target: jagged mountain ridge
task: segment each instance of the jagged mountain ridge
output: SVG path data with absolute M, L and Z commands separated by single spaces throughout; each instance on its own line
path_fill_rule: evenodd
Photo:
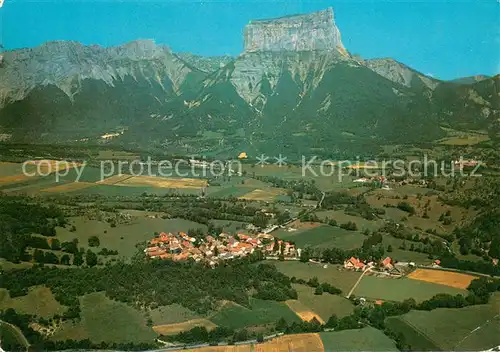
M 159 85 L 167 95 L 178 94 L 188 74 L 194 70 L 189 67 L 166 47 L 157 45 L 151 40 L 139 40 L 115 47 L 105 48 L 97 46 L 85 46 L 77 42 L 65 41 L 48 42 L 34 49 L 24 49 L 6 52 L 1 70 L 0 93 L 0 107 L 14 101 L 23 99 L 35 87 L 54 85 L 66 94 L 71 100 L 78 94 L 81 87 L 81 82 L 87 79 L 102 81 L 110 86 L 128 76 L 132 77 L 135 81 L 142 79 Z
M 413 87 L 417 89 L 424 88 L 434 89 L 439 85 L 441 81 L 425 75 L 391 58 L 383 58 L 379 59 L 371 59 L 362 61 L 364 65 L 380 75 L 392 81 L 403 85 L 407 87 Z
M 308 148 L 323 149 L 346 142 L 355 143 L 380 141 L 384 143 L 432 140 L 441 136 L 440 124 L 452 124 L 458 121 L 463 126 L 479 123 L 486 128 L 498 120 L 498 76 L 469 86 L 447 83 L 432 79 L 392 59 L 364 60 L 351 57 L 339 42 L 323 50 L 298 50 L 292 46 L 280 51 L 274 47 L 267 51 L 265 40 L 258 50 L 248 50 L 236 58 L 224 57 L 207 58 L 183 53 L 177 54 L 147 39 L 112 48 L 91 47 L 72 42 L 51 42 L 36 48 L 6 52 L 4 64 L 0 69 L 0 126 L 0 134 L 4 140 L 31 142 L 35 141 L 55 143 L 80 140 L 100 141 L 100 135 L 118 129 L 125 132 L 118 137 L 118 143 L 146 148 L 154 144 L 174 148 L 181 146 L 187 152 L 224 148 L 293 148 L 298 153 Z M 293 17 L 292 23 L 316 23 L 313 15 Z M 338 31 L 332 19 L 322 13 L 317 20 L 323 26 L 328 22 Z M 283 37 L 283 30 L 271 42 L 289 44 L 291 40 Z M 224 143 L 218 138 L 199 138 L 210 132 L 223 136 Z M 253 26 L 263 23 L 268 27 L 274 20 L 254 22 Z M 309 35 L 309 28 L 302 28 L 298 35 Z

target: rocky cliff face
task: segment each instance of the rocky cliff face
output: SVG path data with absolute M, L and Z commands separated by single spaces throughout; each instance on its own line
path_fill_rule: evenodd
M 338 50 L 347 55 L 341 40 L 340 32 L 334 22 L 333 11 L 331 7 L 326 10 L 317 12 L 311 14 L 290 16 L 267 20 L 260 20 L 252 21 L 245 27 L 244 34 L 244 48 L 245 52 L 254 52 L 269 51 L 273 52 L 288 51 Z
M 396 83 L 409 87 L 418 88 L 425 87 L 430 89 L 434 89 L 439 85 L 440 81 L 426 76 L 395 60 L 390 58 L 384 58 L 380 59 L 374 59 L 362 61 L 369 68 L 380 75 Z
M 74 100 L 82 88 L 83 82 L 91 80 L 101 81 L 111 87 L 128 77 L 134 80 L 142 80 L 153 82 L 161 87 L 167 95 L 177 93 L 188 75 L 192 70 L 166 47 L 157 45 L 152 40 L 139 40 L 115 47 L 105 48 L 97 46 L 85 46 L 76 42 L 63 41 L 49 42 L 39 47 L 6 52 L 4 56 L 4 61 L 0 71 L 0 108 L 12 102 L 24 99 L 34 88 L 42 86 L 56 86 L 67 95 L 70 100 Z

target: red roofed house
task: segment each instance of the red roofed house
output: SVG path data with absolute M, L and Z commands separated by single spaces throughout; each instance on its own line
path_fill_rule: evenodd
M 162 232 L 162 234 L 161 232 L 159 238 L 161 242 L 168 242 L 170 240 L 168 235 L 166 233 Z
M 356 258 L 352 257 L 351 258 L 344 262 L 344 268 L 349 269 L 359 270 L 363 270 L 364 269 L 366 265 L 363 262 Z
M 249 236 L 245 234 L 238 234 L 238 238 L 242 241 L 247 241 L 245 240 L 249 239 Z
M 386 257 L 381 263 L 384 269 L 392 270 L 393 269 L 392 260 L 390 257 Z

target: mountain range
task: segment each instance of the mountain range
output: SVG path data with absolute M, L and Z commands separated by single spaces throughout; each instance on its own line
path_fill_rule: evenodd
M 164 151 L 168 153 L 230 155 L 243 150 L 250 153 L 283 152 L 290 154 L 314 153 L 325 156 L 336 155 L 346 149 L 356 152 L 373 150 L 373 146 L 433 141 L 445 136 L 442 126 L 460 130 L 475 129 L 489 130 L 491 137 L 497 138 L 500 130 L 500 94 L 499 77 L 478 76 L 455 81 L 441 81 L 425 75 L 391 58 L 365 60 L 349 53 L 342 43 L 340 31 L 335 24 L 333 10 L 329 9 L 311 14 L 288 16 L 276 19 L 251 21 L 244 30 L 244 51 L 238 56 L 205 57 L 186 53 L 177 53 L 151 40 L 139 40 L 115 47 L 86 46 L 72 41 L 48 42 L 38 47 L 5 52 L 0 68 L 0 140 L 4 142 L 80 144 L 110 143 L 138 149 Z

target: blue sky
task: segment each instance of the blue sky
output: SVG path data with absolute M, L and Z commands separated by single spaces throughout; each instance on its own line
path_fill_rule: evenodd
M 242 34 L 244 25 L 250 20 L 316 11 L 330 6 L 334 8 L 336 22 L 342 34 L 343 41 L 348 50 L 365 58 L 392 57 L 424 73 L 443 79 L 448 79 L 479 74 L 498 74 L 500 70 L 500 3 L 496 0 L 461 1 L 457 0 L 411 1 L 383 1 L 367 0 L 318 1 L 213 0 L 207 1 L 165 0 L 149 1 L 89 0 L 85 1 L 67 0 L 6 0 L 0 11 L 0 35 L 5 48 L 33 47 L 50 40 L 75 40 L 85 44 L 114 45 L 141 38 L 150 38 L 167 45 L 174 51 L 185 51 L 205 55 L 240 54 L 243 45 Z

